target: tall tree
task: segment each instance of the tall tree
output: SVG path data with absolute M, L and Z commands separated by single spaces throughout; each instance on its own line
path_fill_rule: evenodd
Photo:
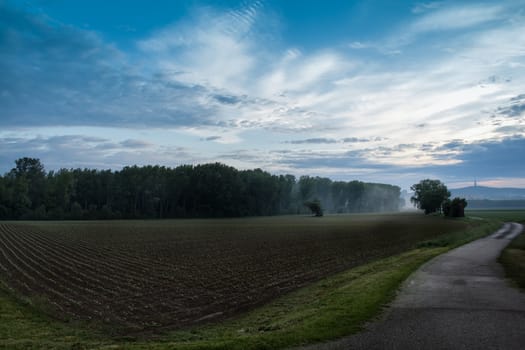
M 415 192 L 410 201 L 417 206 L 417 208 L 424 210 L 426 215 L 427 214 L 441 211 L 442 205 L 450 196 L 450 193 L 445 185 L 439 180 L 424 179 L 418 183 L 411 186 L 411 190 Z
M 11 170 L 11 172 L 16 180 L 20 182 L 26 182 L 27 186 L 27 194 L 30 200 L 30 208 L 34 210 L 40 206 L 44 205 L 46 192 L 46 175 L 43 164 L 36 158 L 23 157 L 15 161 L 16 167 Z M 25 188 L 23 184 L 19 183 L 19 188 Z

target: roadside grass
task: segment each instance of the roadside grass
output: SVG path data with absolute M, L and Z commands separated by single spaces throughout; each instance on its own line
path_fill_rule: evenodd
M 473 228 L 463 231 L 459 234 L 454 232 L 445 234 L 433 239 L 424 241 L 418 244 L 417 247 L 418 248 L 446 247 L 450 249 L 460 246 L 494 232 L 498 229 L 505 220 L 495 218 L 491 218 L 484 223 L 481 227 Z M 458 220 L 468 221 L 471 225 L 475 225 L 475 221 L 479 219 L 466 218 Z
M 507 277 L 514 281 L 519 287 L 525 289 L 525 233 L 522 233 L 513 240 L 506 248 L 503 252 L 499 259 L 500 262 L 504 267 Z M 522 224 L 525 224 L 525 221 L 522 221 Z
M 525 289 L 525 233 L 522 233 L 511 242 L 504 250 L 499 258 L 499 262 L 503 265 L 507 277 L 511 279 L 515 284 L 521 288 Z M 521 210 L 506 211 L 502 210 L 478 210 L 476 211 L 467 211 L 466 214 L 470 216 L 487 218 L 492 219 L 497 219 L 508 222 L 509 221 L 519 222 L 525 225 L 525 211 Z
M 423 263 L 442 253 L 467 242 L 484 236 L 498 229 L 508 216 L 476 214 L 482 219 L 463 219 L 468 225 L 468 229 L 446 235 L 422 243 L 415 249 L 354 268 L 321 280 L 311 285 L 283 296 L 253 311 L 221 323 L 170 332 L 161 336 L 147 336 L 130 339 L 109 338 L 81 325 L 61 323 L 39 313 L 29 304 L 22 304 L 4 288 L 0 290 L 0 348 L 14 349 L 166 349 L 274 349 L 302 345 L 336 338 L 357 332 L 366 321 L 378 315 L 385 305 L 394 298 L 396 291 L 404 280 Z M 522 219 L 525 212 L 520 212 Z
M 52 319 L 35 307 L 34 301 L 21 300 L 11 293 L 11 292 L 0 280 L 0 349 L 80 349 L 97 347 L 103 343 L 95 340 L 98 334 L 94 331 L 68 323 L 62 322 Z

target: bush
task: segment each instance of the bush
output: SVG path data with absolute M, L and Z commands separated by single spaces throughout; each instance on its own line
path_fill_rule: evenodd
M 318 217 L 322 217 L 323 216 L 323 212 L 320 201 L 316 199 L 314 200 L 305 202 L 304 205 L 310 209 L 314 215 Z
M 452 201 L 448 199 L 443 202 L 442 207 L 443 212 L 445 216 L 454 217 L 464 217 L 464 210 L 467 206 L 468 203 L 467 203 L 466 199 L 457 197 L 452 200 Z

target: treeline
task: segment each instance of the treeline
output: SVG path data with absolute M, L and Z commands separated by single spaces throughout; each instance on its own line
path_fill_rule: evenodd
M 303 176 L 298 179 L 291 175 L 273 175 L 259 169 L 251 170 L 238 170 L 220 163 L 197 165 L 184 165 L 173 168 L 161 166 L 129 166 L 119 171 L 84 169 L 64 169 L 46 172 L 40 161 L 34 158 L 22 158 L 15 161 L 17 166 L 0 178 L 0 219 L 89 219 L 231 217 L 307 213 L 304 202 L 310 200 L 319 200 L 325 212 L 336 213 L 395 211 L 400 207 L 400 188 L 396 186 L 358 182 L 332 181 L 326 178 Z

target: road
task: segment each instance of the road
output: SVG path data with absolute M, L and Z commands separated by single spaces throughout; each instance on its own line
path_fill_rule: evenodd
M 502 266 L 496 261 L 505 246 L 523 230 L 523 225 L 509 222 L 491 236 L 470 243 L 437 257 L 424 265 L 406 281 L 395 300 L 379 319 L 367 325 L 365 330 L 358 334 L 332 342 L 314 345 L 302 348 L 303 350 L 370 349 L 525 349 L 525 294 L 510 285 L 509 281 L 505 280 Z

